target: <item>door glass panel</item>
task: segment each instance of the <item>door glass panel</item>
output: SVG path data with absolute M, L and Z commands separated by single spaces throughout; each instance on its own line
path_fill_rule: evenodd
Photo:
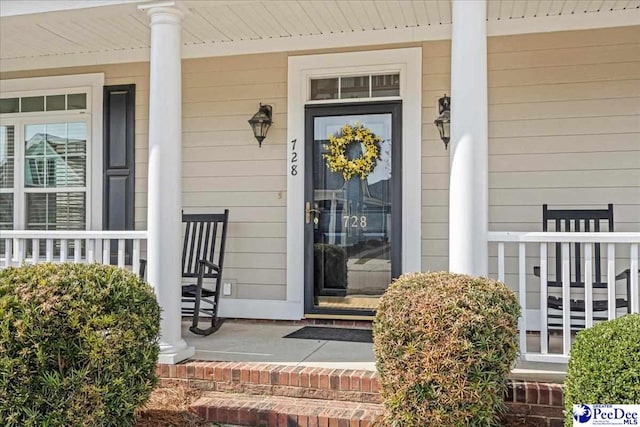
M 392 113 L 314 117 L 313 164 L 313 204 L 312 208 L 314 269 L 314 302 L 317 307 L 331 309 L 351 309 L 372 310 L 376 308 L 379 298 L 391 282 L 392 273 L 391 264 L 392 241 L 391 228 L 393 211 L 391 202 L 392 154 Z M 359 174 L 345 180 L 341 171 L 335 172 L 330 170 L 323 155 L 328 152 L 329 136 L 341 136 L 341 129 L 345 124 L 354 125 L 361 124 L 381 139 L 379 146 L 379 157 L 373 169 L 363 179 Z M 345 147 L 346 155 L 351 160 L 361 157 L 365 149 L 361 142 L 352 142 Z

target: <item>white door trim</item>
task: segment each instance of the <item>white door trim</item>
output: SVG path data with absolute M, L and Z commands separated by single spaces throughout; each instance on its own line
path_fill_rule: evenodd
M 305 106 L 308 102 L 310 77 L 335 76 L 357 73 L 363 74 L 395 71 L 400 73 L 400 97 L 403 103 L 402 108 L 402 273 L 421 271 L 421 160 L 422 48 L 411 48 L 298 56 L 289 57 L 288 68 L 288 100 L 287 195 L 287 302 L 294 303 L 295 313 L 288 314 L 304 317 L 304 166 Z M 297 171 L 292 174 L 293 165 Z M 296 140 L 294 156 L 293 144 Z

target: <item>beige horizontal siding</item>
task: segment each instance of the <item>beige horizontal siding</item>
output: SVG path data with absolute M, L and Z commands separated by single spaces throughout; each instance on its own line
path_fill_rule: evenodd
M 231 296 L 238 298 L 259 299 L 286 299 L 286 135 L 287 57 L 283 54 L 271 54 L 187 60 L 183 61 L 183 203 L 185 212 L 200 212 L 219 211 L 225 208 L 230 209 L 230 224 L 225 259 L 224 278 L 236 284 Z M 263 145 L 260 149 L 246 121 L 257 111 L 261 102 L 273 105 L 274 122 Z

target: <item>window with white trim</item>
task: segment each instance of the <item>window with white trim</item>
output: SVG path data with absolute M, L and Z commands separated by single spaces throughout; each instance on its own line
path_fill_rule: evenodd
M 0 95 L 0 229 L 35 230 L 86 230 L 90 221 L 90 208 L 88 204 L 90 190 L 91 118 L 90 88 L 67 91 L 48 90 L 41 94 L 28 93 L 23 96 L 10 96 Z

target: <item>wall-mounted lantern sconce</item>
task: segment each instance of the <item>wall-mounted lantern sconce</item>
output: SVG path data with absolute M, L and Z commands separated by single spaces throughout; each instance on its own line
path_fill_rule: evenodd
M 260 147 L 267 134 L 269 128 L 273 122 L 272 119 L 272 106 L 260 104 L 260 107 L 257 113 L 248 121 L 252 128 L 254 135 L 258 142 Z
M 439 99 L 439 116 L 434 122 L 438 129 L 441 138 L 445 145 L 445 149 L 447 149 L 450 138 L 450 105 L 451 101 L 449 96 L 445 96 Z

